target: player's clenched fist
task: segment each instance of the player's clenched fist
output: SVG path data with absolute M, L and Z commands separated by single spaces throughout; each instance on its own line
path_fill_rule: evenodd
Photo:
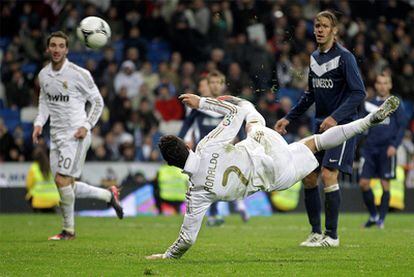
M 200 98 L 199 96 L 192 94 L 183 94 L 179 96 L 179 98 L 184 104 L 193 109 L 197 109 L 199 108 Z
M 88 130 L 84 127 L 80 127 L 75 134 L 74 137 L 78 139 L 82 139 L 86 137 Z
M 34 126 L 34 129 L 32 135 L 32 139 L 34 144 L 37 144 L 38 142 L 38 137 L 41 135 L 42 131 L 42 127 L 40 126 Z
M 289 120 L 283 118 L 279 120 L 275 123 L 274 130 L 278 132 L 278 133 L 283 135 L 287 133 L 286 127 L 290 124 Z

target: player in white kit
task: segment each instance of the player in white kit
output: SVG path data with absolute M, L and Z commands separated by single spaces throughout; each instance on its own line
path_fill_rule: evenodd
M 122 219 L 123 211 L 120 205 L 118 191 L 115 186 L 108 190 L 92 186 L 74 179 L 80 177 L 88 148 L 91 142 L 90 129 L 94 127 L 99 119 L 103 109 L 104 103 L 99 91 L 93 80 L 89 71 L 70 62 L 66 57 L 68 53 L 68 37 L 61 31 L 50 34 L 47 41 L 47 51 L 50 56 L 50 63 L 43 68 L 39 74 L 40 93 L 39 98 L 39 111 L 34 123 L 33 142 L 37 144 L 39 135 L 41 135 L 43 126 L 50 116 L 50 134 L 51 138 L 50 153 L 51 168 L 59 191 L 61 200 L 60 204 L 63 220 L 63 232 L 49 238 L 49 240 L 69 240 L 75 238 L 74 219 L 74 206 L 75 198 L 96 198 L 104 201 L 114 208 L 118 217 Z M 86 112 L 86 103 L 90 103 L 90 106 Z
M 313 153 L 334 147 L 354 136 L 363 132 L 372 126 L 382 121 L 398 108 L 399 102 L 398 97 L 391 97 L 381 106 L 379 110 L 363 118 L 344 125 L 339 125 L 331 128 L 322 134 L 317 134 L 294 143 L 289 144 L 275 131 L 266 127 L 264 118 L 258 113 L 250 102 L 230 96 L 218 97 L 223 101 L 207 98 L 203 98 L 190 94 L 185 94 L 180 97 L 187 106 L 198 109 L 215 111 L 224 115 L 222 122 L 199 143 L 195 152 L 191 152 L 182 140 L 175 136 L 165 136 L 161 138 L 159 145 L 162 155 L 169 165 L 177 166 L 190 176 L 191 185 L 186 196 L 186 215 L 177 240 L 168 248 L 164 254 L 154 254 L 145 258 L 152 259 L 179 258 L 194 244 L 205 214 L 211 203 L 218 200 L 224 200 L 229 201 L 246 197 L 258 191 L 286 190 L 314 170 L 319 164 Z M 245 119 L 247 138 L 235 145 L 230 144 Z

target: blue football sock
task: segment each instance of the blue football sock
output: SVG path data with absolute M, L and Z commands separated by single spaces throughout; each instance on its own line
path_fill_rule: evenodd
M 375 218 L 377 214 L 376 205 L 375 207 L 374 197 L 373 193 L 371 189 L 367 190 L 369 191 L 364 191 L 362 192 L 363 198 L 363 200 L 369 212 L 371 218 Z
M 335 185 L 325 188 L 325 229 L 326 227 L 325 235 L 329 236 L 334 239 L 337 239 L 337 231 L 339 211 L 340 203 L 341 199 L 340 196 L 339 185 Z
M 217 205 L 218 207 L 218 202 L 215 202 L 211 204 L 210 207 L 209 215 L 213 217 L 217 216 L 218 214 L 218 210 Z
M 312 228 L 312 232 L 321 234 L 322 233 L 321 228 L 321 201 L 320 197 L 319 188 L 317 185 L 315 188 L 307 189 L 304 190 L 305 196 L 305 205 L 307 212 L 310 225 L 311 224 Z
M 390 196 L 390 192 L 384 190 L 381 198 L 381 202 L 379 210 L 380 212 L 380 220 L 383 221 L 384 221 L 386 215 L 388 211 L 389 207 Z

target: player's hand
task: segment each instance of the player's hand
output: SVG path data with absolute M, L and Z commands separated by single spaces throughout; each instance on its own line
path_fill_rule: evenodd
M 194 94 L 183 94 L 178 97 L 184 104 L 193 109 L 198 109 L 199 107 L 200 101 L 200 97 Z
M 274 130 L 278 132 L 279 134 L 284 135 L 287 133 L 286 127 L 289 125 L 290 121 L 285 118 L 283 118 L 279 120 L 275 123 Z
M 324 120 L 320 126 L 319 132 L 321 132 L 321 133 L 327 130 L 332 127 L 336 126 L 337 124 L 336 120 L 332 117 L 330 116 L 328 117 Z
M 166 255 L 164 254 L 153 254 L 149 256 L 144 257 L 148 260 L 154 260 L 163 259 L 167 259 Z
M 395 155 L 396 155 L 397 149 L 393 146 L 389 146 L 387 150 L 387 157 L 391 157 Z
M 32 135 L 32 139 L 34 144 L 38 144 L 39 140 L 38 142 L 38 137 L 41 135 L 42 131 L 42 127 L 40 126 L 34 126 L 34 129 Z
M 78 139 L 82 139 L 86 137 L 88 131 L 85 127 L 82 127 L 78 128 L 78 129 L 74 135 L 74 137 Z

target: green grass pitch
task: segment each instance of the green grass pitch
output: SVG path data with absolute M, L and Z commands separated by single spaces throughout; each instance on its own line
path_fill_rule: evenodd
M 242 276 L 269 276 L 273 275 L 284 276 L 334 276 L 373 275 L 413 276 L 414 268 L 414 214 L 390 214 L 387 219 L 385 230 L 380 230 L 376 228 L 365 230 L 359 227 L 368 217 L 364 214 L 340 214 L 340 233 L 341 247 L 334 249 L 316 249 L 302 248 L 297 245 L 306 237 L 308 230 L 306 214 L 279 214 L 271 217 L 254 217 L 246 225 L 236 216 L 227 217 L 225 226 L 214 228 L 202 227 L 196 243 L 181 260 L 166 260 L 148 261 L 144 259 L 146 255 L 163 252 L 176 239 L 183 217 L 145 217 L 127 218 L 121 221 L 114 218 L 76 218 L 77 239 L 73 241 L 50 242 L 45 239 L 59 231 L 60 219 L 59 215 L 0 215 L 0 276 L 139 276 L 144 275 L 177 276 L 212 275 L 217 276 L 229 275 Z

